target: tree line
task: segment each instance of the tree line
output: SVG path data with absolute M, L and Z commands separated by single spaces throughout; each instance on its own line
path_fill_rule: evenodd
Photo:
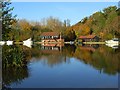
M 54 17 L 50 16 L 51 17 L 41 19 L 41 21 L 37 22 L 39 21 L 29 21 L 25 19 L 16 19 L 16 16 L 18 15 L 13 16 L 12 11 L 15 8 L 11 7 L 13 8 L 10 7 L 11 2 L 1 2 L 2 6 L 2 10 L 1 11 L 2 15 L 1 19 L 2 17 L 2 39 L 5 40 L 11 40 L 20 41 L 25 40 L 31 37 L 34 41 L 40 40 L 40 36 L 42 32 L 52 32 L 50 31 L 60 32 L 62 33 L 64 37 L 66 37 L 65 34 L 67 28 L 70 27 L 70 20 L 68 19 L 64 20 L 64 22 L 60 21 L 59 18 Z
M 114 36 L 119 37 L 120 37 L 120 30 L 118 26 L 120 26 L 120 20 L 119 22 L 120 14 L 120 9 L 115 6 L 111 6 L 107 8 L 103 9 L 103 11 L 99 11 L 88 17 L 86 17 L 80 21 L 76 24 L 71 26 L 70 24 L 70 20 L 68 19 L 64 20 L 63 22 L 58 18 L 50 16 L 51 17 L 41 19 L 41 21 L 29 21 L 25 19 L 16 20 L 16 16 L 17 15 L 13 16 L 12 11 L 14 8 L 12 7 L 11 9 L 10 4 L 12 3 L 8 2 L 1 2 L 2 6 L 2 10 L 0 12 L 2 12 L 2 39 L 5 40 L 11 40 L 20 41 L 25 40 L 31 37 L 34 41 L 40 41 L 40 36 L 42 32 L 51 32 L 49 31 L 61 32 L 63 37 L 65 40 L 66 41 L 72 41 L 79 37 L 81 35 L 85 35 L 94 34 L 98 36 L 103 40 L 110 39 L 114 37 Z
M 119 29 L 120 23 L 120 8 L 118 8 L 115 6 L 110 6 L 106 8 L 105 8 L 101 11 L 96 12 L 90 16 L 88 17 L 83 18 L 83 19 L 76 24 L 71 27 L 70 29 L 75 31 L 75 32 L 78 38 L 81 35 L 85 35 L 94 34 L 98 36 L 103 40 L 110 39 L 114 37 L 116 37 L 120 38 L 120 27 Z

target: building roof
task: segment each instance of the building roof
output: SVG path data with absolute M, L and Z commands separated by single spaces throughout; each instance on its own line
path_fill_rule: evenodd
M 97 35 L 89 35 L 85 36 L 80 36 L 79 39 L 91 39 L 95 37 Z
M 44 32 L 40 35 L 43 36 L 59 36 L 59 33 L 57 32 Z

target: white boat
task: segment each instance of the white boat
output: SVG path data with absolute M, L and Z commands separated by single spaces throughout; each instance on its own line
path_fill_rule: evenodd
M 114 38 L 111 40 L 105 41 L 106 44 L 110 44 L 119 45 L 119 39 L 118 38 Z
M 13 45 L 13 41 L 6 41 L 6 43 L 9 47 L 9 45 Z
M 5 41 L 0 41 L 0 45 L 4 45 L 5 43 Z
M 24 45 L 31 48 L 33 43 L 33 40 L 32 42 L 30 37 L 29 39 L 25 40 L 24 42 L 23 40 L 23 45 Z
M 106 44 L 107 46 L 113 48 L 113 49 L 117 49 L 118 47 L 118 45 L 114 44 Z

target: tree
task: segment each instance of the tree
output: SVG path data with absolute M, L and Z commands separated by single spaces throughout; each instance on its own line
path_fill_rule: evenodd
M 19 27 L 20 25 L 21 30 L 26 31 L 30 31 L 31 30 L 31 26 L 29 22 L 25 19 L 22 19 L 18 21 Z
M 63 23 L 57 18 L 49 17 L 48 19 L 47 17 L 46 23 L 48 24 L 45 26 L 53 31 L 61 32 L 63 25 Z
M 92 35 L 93 31 L 93 29 L 91 27 L 90 30 L 89 34 Z
M 74 30 L 72 29 L 71 31 L 70 29 L 66 31 L 65 36 L 65 41 L 74 41 L 76 39 L 76 35 Z
M 36 26 L 32 26 L 31 31 L 31 35 L 33 36 L 31 36 L 33 41 L 40 39 L 38 37 L 40 36 L 42 29 L 41 31 L 41 26 L 39 25 L 34 25 Z
M 106 16 L 110 14 L 109 13 L 113 12 L 111 11 L 116 11 L 117 9 L 117 7 L 115 6 L 112 6 L 108 7 L 104 9 L 103 10 L 103 11 Z
M 22 19 L 17 22 L 17 26 L 16 29 L 18 27 L 20 30 L 19 36 L 19 40 L 25 40 L 31 37 L 32 35 L 31 36 L 32 30 L 32 26 L 27 20 L 23 19 Z
M 89 18 L 85 17 L 84 20 L 83 18 L 81 22 L 84 24 L 87 20 Z
M 14 16 L 12 16 L 12 12 L 11 12 L 14 8 L 13 6 L 12 9 L 9 5 L 12 3 L 9 1 L 5 1 L 1 2 L 2 4 L 2 35 L 3 39 L 2 37 L 3 40 L 8 40 L 9 38 L 8 33 L 9 35 L 9 33 L 12 29 L 12 25 L 15 21 L 16 23 L 16 18 L 15 20 L 16 15 Z
M 66 21 L 67 27 L 70 27 L 70 20 L 68 18 Z

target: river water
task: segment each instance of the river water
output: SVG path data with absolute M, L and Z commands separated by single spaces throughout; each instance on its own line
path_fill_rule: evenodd
M 52 46 L 48 47 L 44 47 L 40 45 L 35 45 L 30 48 L 20 45 L 15 45 L 11 46 L 3 46 L 2 49 L 2 59 L 3 73 L 3 87 L 12 88 L 117 88 L 118 86 L 118 75 L 120 71 L 119 63 L 120 59 L 120 47 L 116 48 L 117 49 L 113 48 L 103 45 L 68 45 L 60 46 L 60 47 L 56 45 L 53 47 Z

